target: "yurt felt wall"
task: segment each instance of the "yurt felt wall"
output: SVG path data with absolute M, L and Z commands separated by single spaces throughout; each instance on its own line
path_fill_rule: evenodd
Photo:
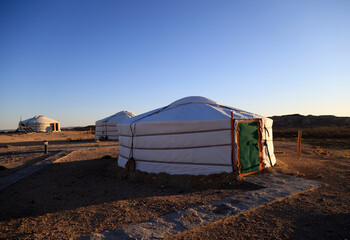
M 56 131 L 60 131 L 60 123 L 57 121 L 49 118 L 42 115 L 37 115 L 32 118 L 25 120 L 19 122 L 19 131 L 20 129 L 20 132 L 23 127 L 28 128 L 36 132 L 45 132 Z
M 95 135 L 95 139 L 105 138 L 107 139 L 114 140 L 118 140 L 118 133 L 117 124 L 122 121 L 131 118 L 135 116 L 136 115 L 131 112 L 127 111 L 122 111 L 115 114 L 100 120 L 96 121 Z
M 134 159 L 137 170 L 154 173 L 158 173 L 204 175 L 223 172 L 232 172 L 236 168 L 238 163 L 237 156 L 237 139 L 232 141 L 232 131 L 234 131 L 234 137 L 237 138 L 237 124 L 232 125 L 231 118 L 231 111 L 235 123 L 241 120 L 258 120 L 261 126 L 259 130 L 262 133 L 260 139 L 262 148 L 261 151 L 263 167 L 268 167 L 275 164 L 276 161 L 273 153 L 272 134 L 272 120 L 255 114 L 218 104 L 211 100 L 201 97 L 188 97 L 177 101 L 165 107 L 154 110 L 137 116 L 123 122 L 118 125 L 119 137 L 120 144 L 119 149 L 120 152 L 118 162 L 120 166 L 124 167 L 128 159 Z

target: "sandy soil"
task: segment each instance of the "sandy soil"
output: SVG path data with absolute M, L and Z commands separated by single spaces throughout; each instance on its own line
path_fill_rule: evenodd
M 113 229 L 121 226 L 144 221 L 182 209 L 207 203 L 249 190 L 255 189 L 251 186 L 243 186 L 239 188 L 225 189 L 220 188 L 199 190 L 194 189 L 186 190 L 142 183 L 135 184 L 114 177 L 113 173 L 115 166 L 118 150 L 116 142 L 105 141 L 96 145 L 86 133 L 78 132 L 64 132 L 57 134 L 0 135 L 0 146 L 12 145 L 10 148 L 1 148 L 0 153 L 23 151 L 33 151 L 42 147 L 42 141 L 49 140 L 51 149 L 74 148 L 78 150 L 59 161 L 0 192 L 0 238 L 9 239 L 72 239 L 93 233 Z M 278 161 L 277 167 L 271 170 L 295 174 L 299 170 L 299 177 L 320 181 L 324 183 L 321 187 L 285 198 L 238 215 L 170 237 L 174 239 L 251 239 L 349 239 L 350 219 L 350 196 L 349 192 L 350 168 L 349 149 L 303 145 L 302 156 L 296 155 L 296 143 L 288 141 L 275 141 L 275 148 Z M 79 141 L 67 141 L 67 138 L 76 139 L 84 139 Z M 0 154 L 0 162 L 4 163 L 4 156 Z M 106 155 L 112 155 L 111 159 L 101 158 Z M 23 161 L 23 167 L 27 161 Z
M 137 184 L 115 177 L 114 172 L 118 150 L 117 146 L 109 146 L 114 142 L 108 142 L 99 147 L 82 148 L 29 177 L 18 182 L 0 192 L 0 238 L 15 239 L 41 239 L 45 238 L 58 239 L 72 239 L 98 232 L 109 230 L 121 226 L 149 220 L 175 211 L 208 203 L 249 190 L 257 188 L 251 184 L 246 184 L 230 189 L 211 188 L 199 190 L 195 189 L 178 189 L 165 186 L 142 183 Z M 102 158 L 107 155 L 111 155 L 112 159 Z M 66 146 L 73 142 L 67 142 Z
M 20 169 L 33 164 L 40 161 L 44 160 L 47 156 L 44 153 L 40 152 L 31 152 L 27 153 L 19 152 L 10 152 L 6 153 L 0 154 L 0 166 L 6 167 L 8 169 L 0 171 L 0 177 L 6 176 Z M 54 152 L 47 155 L 49 156 L 55 153 L 56 152 Z
M 26 153 L 31 151 L 34 152 L 44 152 L 44 141 L 49 141 L 49 151 L 55 151 L 65 149 L 76 149 L 89 147 L 108 146 L 112 146 L 118 144 L 112 141 L 105 141 L 97 142 L 93 140 L 94 135 L 90 134 L 89 132 L 83 131 L 64 131 L 62 132 L 36 133 L 25 134 L 15 133 L 6 134 L 2 133 L 0 135 L 0 154 L 8 152 L 22 152 Z
M 293 173 L 299 171 L 300 177 L 320 181 L 324 183 L 321 187 L 295 195 L 290 196 L 282 200 L 274 202 L 220 221 L 170 237 L 170 239 L 286 239 L 350 239 L 350 168 L 349 149 L 340 150 L 339 148 L 323 147 L 307 145 L 303 145 L 302 156 L 296 155 L 296 143 L 288 141 L 275 141 L 275 149 L 277 153 L 278 162 L 276 167 L 273 171 Z
M 47 157 L 56 153 L 60 150 L 68 149 L 73 150 L 81 148 L 115 146 L 118 144 L 116 142 L 106 141 L 94 141 L 93 136 L 89 132 L 67 131 L 55 133 L 54 132 L 46 133 L 34 133 L 26 134 L 18 133 L 0 134 L 0 165 L 8 169 L 0 172 L 0 177 L 6 176 L 18 170 L 43 160 Z M 44 141 L 49 141 L 49 155 L 44 155 Z

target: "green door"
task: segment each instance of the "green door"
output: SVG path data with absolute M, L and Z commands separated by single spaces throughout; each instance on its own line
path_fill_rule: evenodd
M 239 125 L 239 145 L 240 161 L 241 173 L 248 173 L 258 171 L 260 170 L 259 144 L 258 122 L 240 122 Z

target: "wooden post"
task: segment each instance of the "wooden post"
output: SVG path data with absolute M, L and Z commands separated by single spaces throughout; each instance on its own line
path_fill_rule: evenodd
M 232 152 L 232 160 L 233 170 L 235 173 L 236 168 L 235 170 L 235 163 L 234 158 L 235 160 L 234 147 L 234 126 L 233 111 L 231 111 L 231 136 Z
M 44 141 L 44 148 L 45 154 L 48 154 L 48 141 Z
M 301 142 L 302 134 L 302 130 L 298 130 L 298 135 L 297 150 L 297 154 L 300 155 L 301 153 Z

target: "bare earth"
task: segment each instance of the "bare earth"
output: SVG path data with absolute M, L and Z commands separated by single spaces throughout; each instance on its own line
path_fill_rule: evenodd
M 69 131 L 60 133 L 0 134 L 0 165 L 9 169 L 0 171 L 1 177 L 46 158 L 42 153 L 44 140 L 49 140 L 49 149 L 54 152 L 65 149 L 77 149 L 73 153 L 32 175 L 8 187 L 0 192 L 0 239 L 72 239 L 130 224 L 149 220 L 182 209 L 197 206 L 250 190 L 250 186 L 235 187 L 228 189 L 183 190 L 143 183 L 137 184 L 115 178 L 113 174 L 115 167 L 118 150 L 117 142 L 109 141 L 95 142 L 87 132 L 78 132 Z M 170 237 L 174 239 L 304 239 L 350 239 L 350 197 L 349 190 L 350 168 L 350 150 L 323 146 L 303 145 L 303 156 L 296 155 L 295 142 L 286 141 L 275 141 L 275 149 L 278 160 L 277 167 L 272 170 L 291 174 L 298 173 L 298 177 L 320 181 L 324 183 L 321 187 L 285 198 L 243 213 Z M 112 158 L 101 158 L 109 154 Z
M 275 141 L 275 149 L 278 161 L 277 165 L 274 171 L 294 173 L 292 170 L 300 171 L 300 175 L 305 178 L 320 181 L 324 183 L 321 187 L 298 194 L 290 196 L 286 198 L 219 221 L 217 222 L 170 237 L 170 239 L 214 239 L 218 238 L 223 239 L 350 239 L 350 194 L 349 190 L 350 182 L 350 168 L 349 149 L 345 150 L 327 148 L 313 147 L 304 145 L 302 157 L 295 154 L 297 145 L 293 142 L 287 142 Z

